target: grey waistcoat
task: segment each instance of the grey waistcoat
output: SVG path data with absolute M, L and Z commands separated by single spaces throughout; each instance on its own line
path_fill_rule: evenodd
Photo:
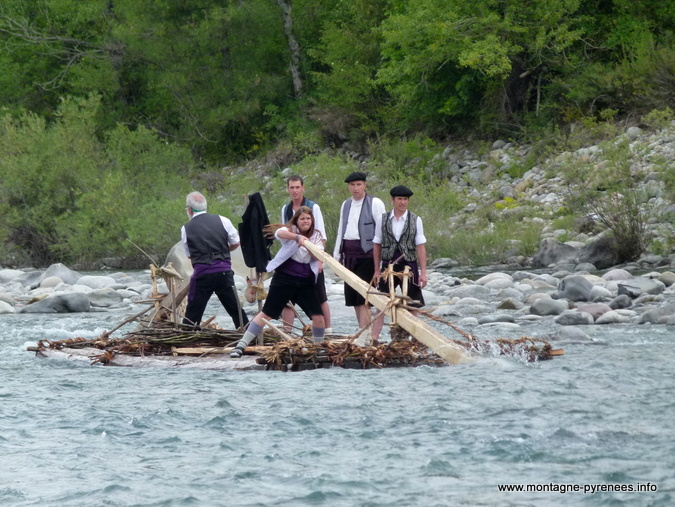
M 375 221 L 372 212 L 372 206 L 373 196 L 366 193 L 359 218 L 358 229 L 361 246 L 364 252 L 370 252 L 373 248 L 373 241 L 375 230 Z M 344 236 L 351 207 L 352 199 L 348 199 L 345 203 L 343 210 L 342 219 L 343 226 L 341 233 L 341 253 L 343 248 Z
M 192 218 L 185 226 L 186 238 L 192 264 L 211 264 L 217 260 L 223 260 L 230 259 L 230 255 L 228 239 L 228 234 L 224 227 L 219 215 L 207 213 Z

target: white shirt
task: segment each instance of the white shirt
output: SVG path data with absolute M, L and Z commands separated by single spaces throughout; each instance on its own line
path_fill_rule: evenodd
M 405 212 L 400 218 L 396 218 L 393 210 L 389 212 L 389 218 L 392 224 L 392 232 L 396 241 L 399 241 L 403 232 L 409 214 L 407 209 Z M 424 234 L 422 220 L 418 215 L 416 222 L 416 228 L 415 245 L 426 244 L 426 238 Z M 382 216 L 381 214 L 376 217 L 375 234 L 373 239 L 373 243 L 382 244 Z
M 355 200 L 352 196 L 350 211 L 344 236 L 341 236 L 343 228 L 343 212 L 345 204 L 350 200 L 345 200 L 342 205 L 340 211 L 340 217 L 337 232 L 338 237 L 336 239 L 333 256 L 339 259 L 341 240 L 356 240 L 360 239 L 358 224 L 363 204 L 365 197 L 359 200 Z M 373 196 L 371 208 L 372 215 L 374 219 L 386 212 L 385 206 L 382 200 Z
M 233 245 L 240 243 L 240 238 L 237 229 L 233 225 L 231 221 L 227 217 L 220 216 L 220 218 L 224 228 L 228 235 L 228 244 Z M 186 257 L 190 258 L 190 254 L 187 242 L 185 227 L 183 226 L 181 229 L 181 241 Z M 200 211 L 194 213 L 190 220 L 192 220 L 196 216 L 206 213 L 206 211 Z
M 321 236 L 324 241 L 327 241 L 327 238 L 325 228 L 324 221 L 321 210 L 318 204 L 316 202 L 312 209 L 312 213 L 314 217 L 315 229 L 321 233 Z M 282 206 L 281 213 L 281 223 L 286 223 L 285 218 L 284 219 L 286 209 L 289 205 L 288 203 Z
M 309 263 L 312 258 L 313 258 L 309 252 L 305 247 L 300 247 L 289 257 L 292 259 L 300 263 Z M 294 233 L 299 234 L 298 228 L 294 226 L 291 230 L 288 226 L 285 226 L 275 231 L 275 237 L 284 244 L 289 243 L 296 243 L 295 240 L 291 240 L 283 239 L 278 236 L 279 231 L 283 229 Z M 312 236 L 309 240 L 323 250 L 323 246 L 321 240 L 321 236 L 319 231 L 316 228 Z
M 308 250 L 304 247 L 300 247 L 296 241 L 282 239 L 277 236 L 280 229 L 275 232 L 275 237 L 281 241 L 282 246 L 273 259 L 267 264 L 266 271 L 271 272 L 274 270 L 289 258 L 304 263 L 309 263 L 311 269 L 314 274 L 316 282 L 319 272 L 319 264 L 317 260 L 311 256 Z M 320 233 L 316 229 L 309 240 L 323 251 L 323 245 Z M 292 232 L 298 233 L 297 227 L 294 227 Z M 282 228 L 290 230 L 286 227 Z

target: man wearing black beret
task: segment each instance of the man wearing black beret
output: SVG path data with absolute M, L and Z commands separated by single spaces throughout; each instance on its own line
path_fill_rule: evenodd
M 340 216 L 334 252 L 334 257 L 363 280 L 369 283 L 372 281 L 374 272 L 373 255 L 373 239 L 375 232 L 375 219 L 386 211 L 383 201 L 371 195 L 366 192 L 366 174 L 356 170 L 345 179 L 352 197 L 344 201 L 341 207 Z M 364 298 L 354 289 L 345 283 L 345 305 L 354 307 L 360 329 L 367 327 L 371 319 L 369 309 Z
M 408 296 L 420 305 L 424 305 L 422 290 L 427 284 L 427 259 L 425 245 L 426 241 L 421 218 L 408 210 L 408 204 L 413 192 L 405 186 L 400 185 L 392 188 L 390 192 L 393 208 L 390 212 L 384 213 L 376 218 L 375 234 L 373 240 L 374 276 L 379 277 L 384 269 L 390 264 L 398 260 L 393 266 L 394 272 L 403 272 L 406 266 L 410 266 L 412 280 L 408 287 Z M 384 317 L 380 316 L 374 321 L 372 334 L 373 340 L 378 340 L 383 324 Z M 381 292 L 389 292 L 389 283 L 383 279 L 378 287 Z M 401 286 L 401 281 L 398 277 L 394 277 L 394 286 Z

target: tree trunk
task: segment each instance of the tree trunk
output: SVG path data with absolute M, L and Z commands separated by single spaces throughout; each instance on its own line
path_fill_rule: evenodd
M 291 0 L 276 0 L 282 10 L 284 21 L 284 30 L 290 54 L 290 63 L 289 65 L 293 83 L 294 92 L 296 99 L 300 99 L 302 95 L 302 90 L 303 86 L 302 79 L 300 72 L 300 47 L 293 33 L 293 25 Z

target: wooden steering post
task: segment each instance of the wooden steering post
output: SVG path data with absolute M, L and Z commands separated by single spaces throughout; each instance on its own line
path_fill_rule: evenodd
M 395 312 L 396 322 L 412 336 L 427 346 L 446 361 L 451 364 L 470 362 L 473 358 L 465 349 L 450 340 L 425 322 L 412 315 L 407 309 L 400 307 Z M 371 293 L 369 284 L 361 279 L 329 255 L 307 240 L 303 246 L 317 258 L 332 269 L 334 273 L 358 292 L 371 304 L 383 311 L 391 318 L 394 313 L 389 305 L 389 298 L 380 294 Z

